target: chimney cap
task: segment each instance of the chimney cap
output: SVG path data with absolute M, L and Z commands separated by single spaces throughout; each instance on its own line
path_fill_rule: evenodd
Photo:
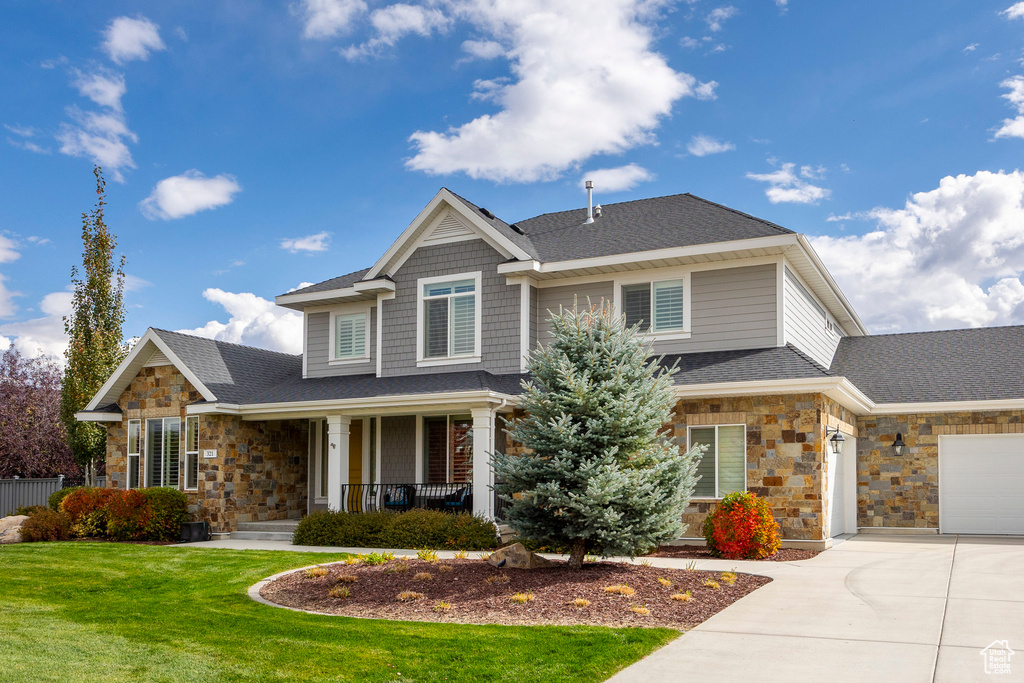
M 585 188 L 588 189 L 593 189 L 593 181 L 591 180 L 586 180 L 585 183 Z

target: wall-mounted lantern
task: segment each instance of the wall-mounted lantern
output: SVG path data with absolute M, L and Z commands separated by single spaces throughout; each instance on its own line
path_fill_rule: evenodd
M 826 425 L 826 440 L 831 449 L 833 454 L 838 455 L 842 455 L 846 440 L 840 432 L 838 427 L 834 428 L 828 427 Z M 832 434 L 831 438 L 828 436 Z
M 892 445 L 892 449 L 895 456 L 899 457 L 903 455 L 905 444 L 902 438 L 902 433 L 897 433 L 895 440 Z

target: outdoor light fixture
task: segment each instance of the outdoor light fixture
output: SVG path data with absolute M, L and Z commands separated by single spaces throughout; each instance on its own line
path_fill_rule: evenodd
M 845 444 L 846 439 L 841 434 L 838 427 L 834 428 L 828 427 L 826 425 L 826 440 L 830 445 L 833 454 L 838 455 L 842 454 Z M 829 434 L 833 435 L 829 439 Z
M 905 444 L 902 439 L 902 433 L 897 433 L 894 443 L 892 445 L 894 455 L 898 457 L 903 455 Z

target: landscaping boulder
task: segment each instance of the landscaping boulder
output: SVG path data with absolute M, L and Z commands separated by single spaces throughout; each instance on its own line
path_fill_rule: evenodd
M 30 518 L 25 515 L 14 515 L 0 519 L 0 544 L 20 543 L 22 540 L 19 530 L 24 523 Z
M 493 566 L 502 568 L 531 569 L 554 566 L 555 563 L 527 550 L 522 543 L 516 543 L 493 552 L 486 561 Z

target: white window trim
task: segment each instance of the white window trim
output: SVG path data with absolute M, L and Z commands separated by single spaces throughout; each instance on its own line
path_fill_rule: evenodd
M 417 353 L 417 367 L 428 367 L 469 363 L 477 363 L 482 361 L 481 349 L 482 339 L 482 271 L 456 273 L 439 276 L 421 278 L 417 279 L 417 321 L 416 325 Z M 426 358 L 424 354 L 424 298 L 423 291 L 425 285 L 456 281 L 474 279 L 475 286 L 474 295 L 474 304 L 475 326 L 474 353 L 458 356 L 450 356 L 442 358 Z M 449 337 L 449 350 L 451 341 Z
M 326 445 L 322 443 L 323 427 L 324 419 L 312 419 L 310 423 L 311 436 L 314 444 L 313 453 L 313 462 L 312 471 L 314 472 L 313 491 L 314 504 L 320 505 L 328 503 L 328 498 L 320 495 L 321 489 L 321 480 L 324 475 L 321 471 L 322 454 L 322 450 Z
M 185 428 L 181 431 L 185 439 L 185 459 L 183 471 L 181 472 L 182 486 L 182 490 L 187 491 L 198 491 L 198 480 L 199 482 L 198 467 L 199 455 L 201 450 L 198 443 L 199 416 L 186 416 L 184 422 Z M 188 434 L 188 424 L 190 420 L 195 420 L 197 432 L 197 442 L 195 451 L 189 451 Z M 197 470 L 196 487 L 188 487 L 188 473 L 191 468 L 191 458 L 195 459 Z
M 691 269 L 675 271 L 671 270 L 654 274 L 649 272 L 640 274 L 615 277 L 613 281 L 613 312 L 617 313 L 623 311 L 622 291 L 623 286 L 628 285 L 680 280 L 683 282 L 683 330 L 666 332 L 660 332 L 648 331 L 644 333 L 645 337 L 651 341 L 666 341 L 687 339 L 691 338 L 692 330 L 691 315 L 692 311 L 691 300 Z M 652 312 L 654 306 L 652 293 Z
M 371 362 L 370 348 L 370 308 L 365 304 L 356 304 L 332 308 L 329 317 L 329 340 L 328 365 L 333 366 L 367 364 Z M 364 355 L 356 357 L 347 357 L 339 358 L 335 356 L 337 331 L 336 326 L 336 317 L 344 316 L 363 313 L 367 319 L 364 326 L 365 332 Z
M 127 438 L 126 455 L 126 465 L 128 469 L 126 472 L 125 489 L 130 489 L 131 459 L 133 457 L 137 458 L 136 467 L 136 474 L 138 478 L 138 484 L 137 488 L 144 488 L 144 482 L 142 464 L 142 452 L 144 448 L 144 441 L 143 420 L 139 419 L 129 419 L 127 422 L 126 434 Z M 135 453 L 131 451 L 131 425 L 134 423 L 138 425 L 138 449 Z
M 707 497 L 693 496 L 690 500 L 697 501 L 719 501 L 725 497 L 720 495 L 719 486 L 719 473 L 720 459 L 719 461 L 718 430 L 721 427 L 743 427 L 744 431 L 743 448 L 743 491 L 747 491 L 748 487 L 747 474 L 747 447 L 746 436 L 747 424 L 732 423 L 728 424 L 704 425 L 687 425 L 687 451 L 692 447 L 691 429 L 704 429 L 713 428 L 715 432 L 715 496 Z

